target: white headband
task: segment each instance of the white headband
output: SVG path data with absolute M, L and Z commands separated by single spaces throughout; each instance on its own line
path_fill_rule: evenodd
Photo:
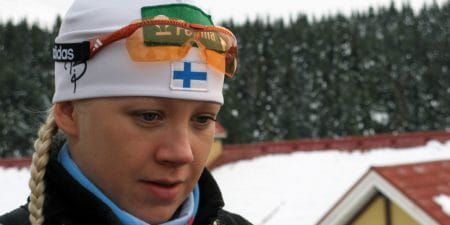
M 222 93 L 224 74 L 212 68 L 203 61 L 198 48 L 192 48 L 184 59 L 177 61 L 139 63 L 131 60 L 125 47 L 125 40 L 119 40 L 105 47 L 93 58 L 81 63 L 67 62 L 55 62 L 55 93 L 52 102 L 57 102 L 80 99 L 102 97 L 125 96 L 147 96 L 206 101 L 210 101 L 223 104 L 223 97 Z M 61 26 L 60 32 L 55 42 L 60 43 L 71 43 L 85 41 L 115 31 L 141 17 L 141 7 L 169 4 L 187 4 L 195 6 L 192 1 L 181 0 L 153 1 L 149 0 L 145 1 L 101 0 L 76 0 L 66 15 Z M 54 49 L 54 54 L 58 57 L 71 57 L 71 52 L 67 50 Z

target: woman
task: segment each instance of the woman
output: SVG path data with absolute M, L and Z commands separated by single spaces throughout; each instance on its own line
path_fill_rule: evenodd
M 236 69 L 237 46 L 235 37 L 230 31 L 212 24 L 210 16 L 189 1 L 172 0 L 166 1 L 76 0 L 64 18 L 53 52 L 55 63 L 55 93 L 53 99 L 54 104 L 46 122 L 39 131 L 32 162 L 30 183 L 31 192 L 28 204 L 0 217 L 0 223 L 4 225 L 23 224 L 97 224 L 163 224 L 167 225 L 190 224 L 251 224 L 241 217 L 223 210 L 223 201 L 217 185 L 205 167 L 215 130 L 214 122 L 223 102 L 222 90 L 224 75 L 232 76 Z M 61 146 L 56 146 L 54 138 L 59 129 L 68 140 Z

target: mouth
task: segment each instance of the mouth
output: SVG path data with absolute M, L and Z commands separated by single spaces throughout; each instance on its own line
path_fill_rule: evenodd
M 157 180 L 140 180 L 141 183 L 146 191 L 153 196 L 162 200 L 173 200 L 177 197 L 181 190 L 183 182 L 181 181 L 158 180 Z

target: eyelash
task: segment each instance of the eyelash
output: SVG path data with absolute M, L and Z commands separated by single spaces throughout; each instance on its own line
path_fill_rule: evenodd
M 209 124 L 210 121 L 212 121 L 216 122 L 216 119 L 212 116 L 205 115 L 201 115 L 195 118 L 196 122 L 198 122 L 202 125 L 206 125 Z M 206 121 L 204 122 L 200 122 L 197 120 L 201 118 L 202 119 L 206 119 Z
M 142 122 L 147 123 L 154 123 L 155 121 L 163 119 L 163 115 L 162 117 L 161 114 L 157 112 L 137 112 L 135 113 L 134 113 Z M 195 123 L 201 126 L 205 126 L 210 124 L 211 121 L 216 122 L 217 119 L 213 116 L 207 115 L 198 115 L 200 116 L 195 116 L 193 120 Z M 198 120 L 206 120 L 202 122 Z M 147 117 L 150 116 L 151 118 Z
M 159 113 L 155 112 L 136 112 L 135 115 L 142 121 L 146 123 L 150 123 L 153 122 L 158 119 L 159 120 L 163 119 L 162 118 L 162 117 Z M 153 118 L 148 118 L 147 116 L 151 116 Z M 156 117 L 158 118 L 155 118 Z

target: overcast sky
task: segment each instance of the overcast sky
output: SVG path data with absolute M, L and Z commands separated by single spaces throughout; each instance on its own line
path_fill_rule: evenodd
M 229 0 L 225 1 L 211 0 L 196 0 L 202 4 L 204 9 L 213 16 L 213 18 L 216 23 L 232 17 L 236 21 L 241 22 L 248 18 L 252 19 L 257 16 L 264 17 L 269 14 L 272 19 L 282 17 L 286 19 L 299 13 L 318 17 L 339 12 L 349 15 L 353 11 L 366 11 L 370 5 L 376 8 L 379 6 L 388 6 L 391 0 L 268 0 Z M 64 15 L 73 0 L 0 0 L 0 19 L 3 21 L 10 19 L 18 20 L 27 17 L 29 21 L 39 21 L 40 24 L 46 26 L 52 25 L 57 14 Z M 393 0 L 398 8 L 404 3 L 408 2 L 417 10 L 421 8 L 424 4 L 432 5 L 433 0 Z M 434 0 L 440 5 L 449 0 Z

